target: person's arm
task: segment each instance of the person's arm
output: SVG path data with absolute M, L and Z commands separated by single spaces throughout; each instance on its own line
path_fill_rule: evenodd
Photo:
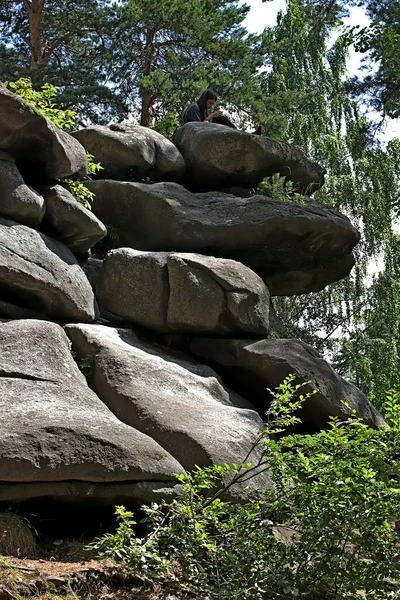
M 222 115 L 222 112 L 219 110 L 218 110 L 208 115 L 208 117 L 204 120 L 208 122 L 212 122 L 213 119 L 218 117 Z

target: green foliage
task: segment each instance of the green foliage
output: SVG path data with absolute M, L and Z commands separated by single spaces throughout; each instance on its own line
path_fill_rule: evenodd
M 0 3 L 0 80 L 15 80 L 21 77 L 29 77 L 34 83 L 34 88 L 39 89 L 46 82 L 59 88 L 60 106 L 77 110 L 80 124 L 90 121 L 103 123 L 125 117 L 128 110 L 121 93 L 112 80 L 112 74 L 118 67 L 118 35 L 114 36 L 120 19 L 119 8 L 107 0 L 71 0 L 67 3 L 59 0 L 32 1 L 13 0 Z M 124 53 L 128 64 L 130 47 L 126 46 Z M 126 90 L 127 96 L 131 90 Z
M 51 120 L 59 128 L 66 131 L 73 129 L 76 121 L 76 115 L 75 111 L 69 109 L 63 110 L 59 107 L 55 101 L 58 94 L 58 88 L 46 82 L 39 90 L 33 89 L 32 81 L 27 78 L 21 78 L 16 81 L 5 82 L 5 86 L 9 88 L 15 94 L 33 105 L 36 111 L 43 116 Z
M 87 186 L 81 181 L 76 181 L 69 179 L 65 179 L 66 183 L 68 184 L 71 191 L 74 195 L 79 203 L 90 210 L 95 194 L 87 188 Z M 98 163 L 94 163 L 94 156 L 87 152 L 86 153 L 88 165 L 88 175 L 87 179 L 90 179 L 90 176 L 95 174 L 104 168 Z
M 257 70 L 263 64 L 262 37 L 248 34 L 242 25 L 249 8 L 235 0 L 185 0 L 164 0 L 161 7 L 157 0 L 125 0 L 115 3 L 104 0 L 72 0 L 67 6 L 59 0 L 34 1 L 37 10 L 29 11 L 29 3 L 20 0 L 13 0 L 0 8 L 0 80 L 18 78 L 21 74 L 34 80 L 36 88 L 47 82 L 59 87 L 62 105 L 72 107 L 79 112 L 80 121 L 105 123 L 111 120 L 117 121 L 131 113 L 141 114 L 145 122 L 152 116 L 157 123 L 166 119 L 169 112 L 181 116 L 185 107 L 196 99 L 202 90 L 211 85 L 237 106 L 243 106 L 248 112 L 248 102 L 262 104 Z
M 400 39 L 400 7 L 397 0 L 365 0 L 360 3 L 366 8 L 370 21 L 370 25 L 362 28 L 355 26 L 348 30 L 357 51 L 369 53 L 363 61 L 364 76 L 362 78 L 356 77 L 351 81 L 353 92 L 372 107 L 384 116 L 388 115 L 393 118 L 398 118 L 400 114 L 400 102 L 399 98 L 400 90 L 400 60 L 398 50 Z
M 282 176 L 278 173 L 276 173 L 270 177 L 263 180 L 259 185 L 257 191 L 258 194 L 264 195 L 274 199 L 286 202 L 296 202 L 302 204 L 306 204 L 306 197 L 295 190 L 297 189 L 294 183 L 286 180 L 286 176 Z
M 398 254 L 395 230 L 399 212 L 400 182 L 400 141 L 392 140 L 385 147 L 377 142 L 375 127 L 361 112 L 359 106 L 350 96 L 347 75 L 348 50 L 354 38 L 345 31 L 331 44 L 331 35 L 340 33 L 340 21 L 351 2 L 315 0 L 289 0 L 286 11 L 279 16 L 277 25 L 266 31 L 266 51 L 267 67 L 263 79 L 268 121 L 262 122 L 264 132 L 272 131 L 275 137 L 285 142 L 291 142 L 302 148 L 310 159 L 318 162 L 327 169 L 326 184 L 312 196 L 314 204 L 342 211 L 362 234 L 361 242 L 355 249 L 356 267 L 349 278 L 330 286 L 321 292 L 298 297 L 274 298 L 274 306 L 282 325 L 280 332 L 282 337 L 295 337 L 309 343 L 336 365 L 341 375 L 354 381 L 379 408 L 383 406 L 386 390 L 399 386 L 399 334 L 400 318 L 396 260 Z M 280 199 L 285 200 L 277 179 L 274 185 L 270 182 L 268 192 Z M 379 273 L 371 276 L 371 262 L 379 264 Z M 376 10 L 394 3 L 386 0 L 382 3 L 376 2 Z
M 30 103 L 37 113 L 49 119 L 58 127 L 62 130 L 70 130 L 75 126 L 76 118 L 76 113 L 71 110 L 64 110 L 60 109 L 56 102 L 58 92 L 58 88 L 49 84 L 45 84 L 38 90 L 33 89 L 32 82 L 26 78 L 21 78 L 14 82 L 8 82 L 5 85 L 18 96 Z M 96 195 L 88 189 L 82 181 L 76 181 L 69 179 L 63 180 L 68 184 L 71 191 L 79 203 L 91 210 L 91 203 Z M 88 178 L 103 168 L 100 163 L 95 163 L 93 155 L 87 152 L 88 172 Z
M 257 442 L 262 451 L 262 463 L 272 476 L 274 487 L 252 496 L 249 492 L 241 504 L 224 501 L 221 494 L 235 482 L 248 480 L 255 468 L 247 463 L 203 468 L 178 477 L 182 485 L 182 495 L 169 504 L 144 507 L 149 532 L 142 537 L 135 536 L 133 515 L 120 506 L 117 510 L 119 525 L 116 533 L 107 535 L 94 543 L 94 547 L 104 556 L 117 558 L 138 573 L 153 577 L 173 577 L 198 597 L 228 600 L 236 597 L 248 600 L 267 600 L 303 598 L 309 600 L 355 600 L 361 594 L 369 598 L 390 600 L 397 598 L 400 584 L 399 541 L 393 522 L 400 517 L 400 502 L 398 449 L 400 441 L 400 394 L 389 394 L 386 405 L 387 418 L 393 426 L 374 430 L 367 427 L 354 414 L 344 423 L 333 417 L 327 430 L 314 435 L 275 435 L 298 418 L 293 415 L 308 397 L 299 395 L 301 386 L 294 386 L 294 378 L 290 375 L 275 392 L 264 433 Z
M 177 128 L 180 124 L 175 114 L 171 112 L 167 112 L 164 117 L 164 118 L 156 122 L 155 127 L 154 125 L 154 130 L 163 135 L 169 138 L 171 138 L 173 134 Z

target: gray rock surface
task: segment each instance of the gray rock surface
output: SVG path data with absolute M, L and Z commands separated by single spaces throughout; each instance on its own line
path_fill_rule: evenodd
M 308 160 L 301 150 L 293 146 L 279 144 L 263 136 L 258 136 L 213 123 L 188 123 L 178 129 L 173 136 L 173 141 L 182 154 L 186 162 L 188 178 L 191 184 L 203 190 L 220 188 L 232 186 L 255 187 L 265 178 L 277 173 L 293 182 L 296 190 L 303 194 L 310 195 L 323 185 L 325 170 L 319 165 Z
M 303 423 L 319 428 L 325 427 L 330 416 L 335 416 L 344 419 L 349 417 L 353 409 L 369 426 L 378 427 L 385 423 L 384 419 L 359 389 L 339 376 L 332 368 L 311 346 L 295 339 L 274 339 L 257 341 L 248 340 L 197 338 L 191 342 L 190 349 L 194 354 L 212 363 L 215 367 L 231 384 L 235 383 L 239 389 L 245 390 L 262 413 L 266 411 L 268 403 L 268 396 L 266 388 L 274 389 L 290 374 L 296 375 L 296 383 L 312 382 L 302 388 L 302 393 L 317 390 L 304 404 L 301 413 Z
M 167 180 L 172 181 L 180 181 L 185 173 L 185 162 L 176 146 L 162 135 L 151 129 L 137 125 L 122 124 L 107 126 L 94 126 L 79 130 L 72 134 L 94 158 L 95 162 L 100 162 L 103 168 L 99 173 L 99 177 L 129 181 L 148 177 L 155 181 Z
M 282 202 L 263 196 L 254 196 L 246 199 L 218 192 L 194 194 L 176 183 L 160 183 L 152 185 L 107 180 L 89 181 L 89 188 L 96 193 L 96 201 L 93 206 L 94 213 L 108 226 L 113 226 L 118 233 L 118 245 L 131 247 L 139 250 L 193 252 L 237 260 L 249 267 L 265 280 L 272 295 L 298 294 L 321 290 L 328 284 L 347 276 L 354 264 L 352 249 L 359 241 L 360 235 L 345 215 L 329 209 Z
M 0 218 L 0 284 L 2 292 L 2 299 L 56 319 L 84 321 L 91 321 L 96 317 L 97 307 L 93 292 L 87 279 L 71 251 L 62 243 L 16 222 Z
M 39 171 L 43 171 L 49 179 L 55 179 L 87 174 L 87 160 L 85 151 L 81 144 L 70 135 L 56 127 L 52 122 L 39 114 L 34 107 L 0 85 L 0 149 L 14 157 L 18 161 L 32 165 Z
M 0 151 L 0 216 L 18 221 L 20 223 L 33 227 L 37 227 L 42 220 L 45 212 L 45 205 L 43 197 L 25 183 L 12 157 L 4 152 Z
M 89 210 L 80 204 L 70 192 L 66 188 L 58 184 L 53 185 L 43 186 L 40 189 L 46 203 L 46 209 L 45 222 L 51 229 L 54 236 L 68 246 L 73 253 L 77 255 L 84 255 L 98 242 L 105 236 L 107 232 L 106 228 L 100 220 Z
M 179 353 L 141 338 L 131 330 L 110 328 L 99 325 L 67 325 L 66 330 L 79 357 L 92 357 L 94 364 L 88 378 L 91 387 L 120 420 L 151 436 L 187 469 L 191 469 L 196 465 L 204 466 L 213 463 L 217 464 L 242 462 L 263 425 L 262 421 L 247 401 L 224 388 L 213 370 Z M 254 486 L 269 485 L 269 477 L 265 474 L 252 481 Z M 257 461 L 258 454 L 254 451 L 252 455 L 253 462 Z
M 86 276 L 93 290 L 95 290 L 101 271 L 103 263 L 103 259 L 99 259 L 91 257 L 86 258 L 80 261 L 80 265 Z
M 181 466 L 151 438 L 119 421 L 88 386 L 71 355 L 67 337 L 61 327 L 51 322 L 29 320 L 18 320 L 0 324 L 0 479 L 2 483 L 51 482 L 80 481 L 106 483 L 150 480 L 163 481 L 175 481 L 173 472 L 182 472 Z
M 142 252 L 127 248 L 120 248 L 109 253 L 104 262 L 96 288 L 96 296 L 103 307 L 115 314 L 156 331 L 244 335 L 262 335 L 267 333 L 269 328 L 269 292 L 262 280 L 252 271 L 236 261 L 186 253 L 164 253 Z

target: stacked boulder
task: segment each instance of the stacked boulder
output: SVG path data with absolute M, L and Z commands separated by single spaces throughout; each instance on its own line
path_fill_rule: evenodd
M 332 414 L 344 418 L 355 408 L 367 423 L 377 428 L 384 420 L 359 390 L 339 377 L 313 349 L 297 340 L 266 339 L 275 319 L 270 296 L 311 292 L 348 275 L 353 264 L 352 250 L 360 236 L 344 215 L 327 209 L 283 203 L 250 192 L 264 176 L 278 172 L 289 175 L 301 191 L 316 189 L 323 183 L 323 170 L 294 148 L 278 146 L 268 139 L 210 124 L 188 124 L 178 130 L 172 142 L 155 132 L 132 124 L 89 128 L 67 135 L 4 88 L 0 88 L 0 373 L 2 420 L 0 442 L 0 501 L 19 501 L 45 496 L 78 502 L 141 503 L 178 493 L 175 475 L 199 466 L 238 462 L 248 456 L 256 464 L 260 457 L 254 442 L 263 427 L 262 417 L 268 406 L 267 387 L 275 387 L 291 372 L 317 390 L 303 408 L 304 425 L 315 430 L 324 427 Z M 96 195 L 91 212 L 79 205 L 62 180 L 82 177 L 86 172 L 86 150 L 103 163 L 103 176 L 87 184 Z M 95 245 L 106 235 L 106 227 L 113 232 L 114 247 L 103 260 Z M 266 472 L 250 480 L 254 489 L 272 485 Z M 240 190 L 237 196 L 222 189 Z

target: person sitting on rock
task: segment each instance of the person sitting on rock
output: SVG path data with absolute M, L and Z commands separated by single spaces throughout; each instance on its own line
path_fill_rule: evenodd
M 212 89 L 208 89 L 203 91 L 196 103 L 191 104 L 184 113 L 183 122 L 185 124 L 189 122 L 211 122 L 228 126 L 237 129 L 228 116 L 224 115 L 220 109 L 210 113 L 209 112 L 217 100 L 217 95 Z
M 203 91 L 196 103 L 191 104 L 185 111 L 183 119 L 183 124 L 191 122 L 212 122 L 218 124 L 227 126 L 236 129 L 236 127 L 231 120 L 228 115 L 224 114 L 221 110 L 217 110 L 210 113 L 209 112 L 217 100 L 217 95 L 212 89 L 208 89 Z M 254 134 L 259 136 L 261 133 L 261 127 L 258 127 Z

